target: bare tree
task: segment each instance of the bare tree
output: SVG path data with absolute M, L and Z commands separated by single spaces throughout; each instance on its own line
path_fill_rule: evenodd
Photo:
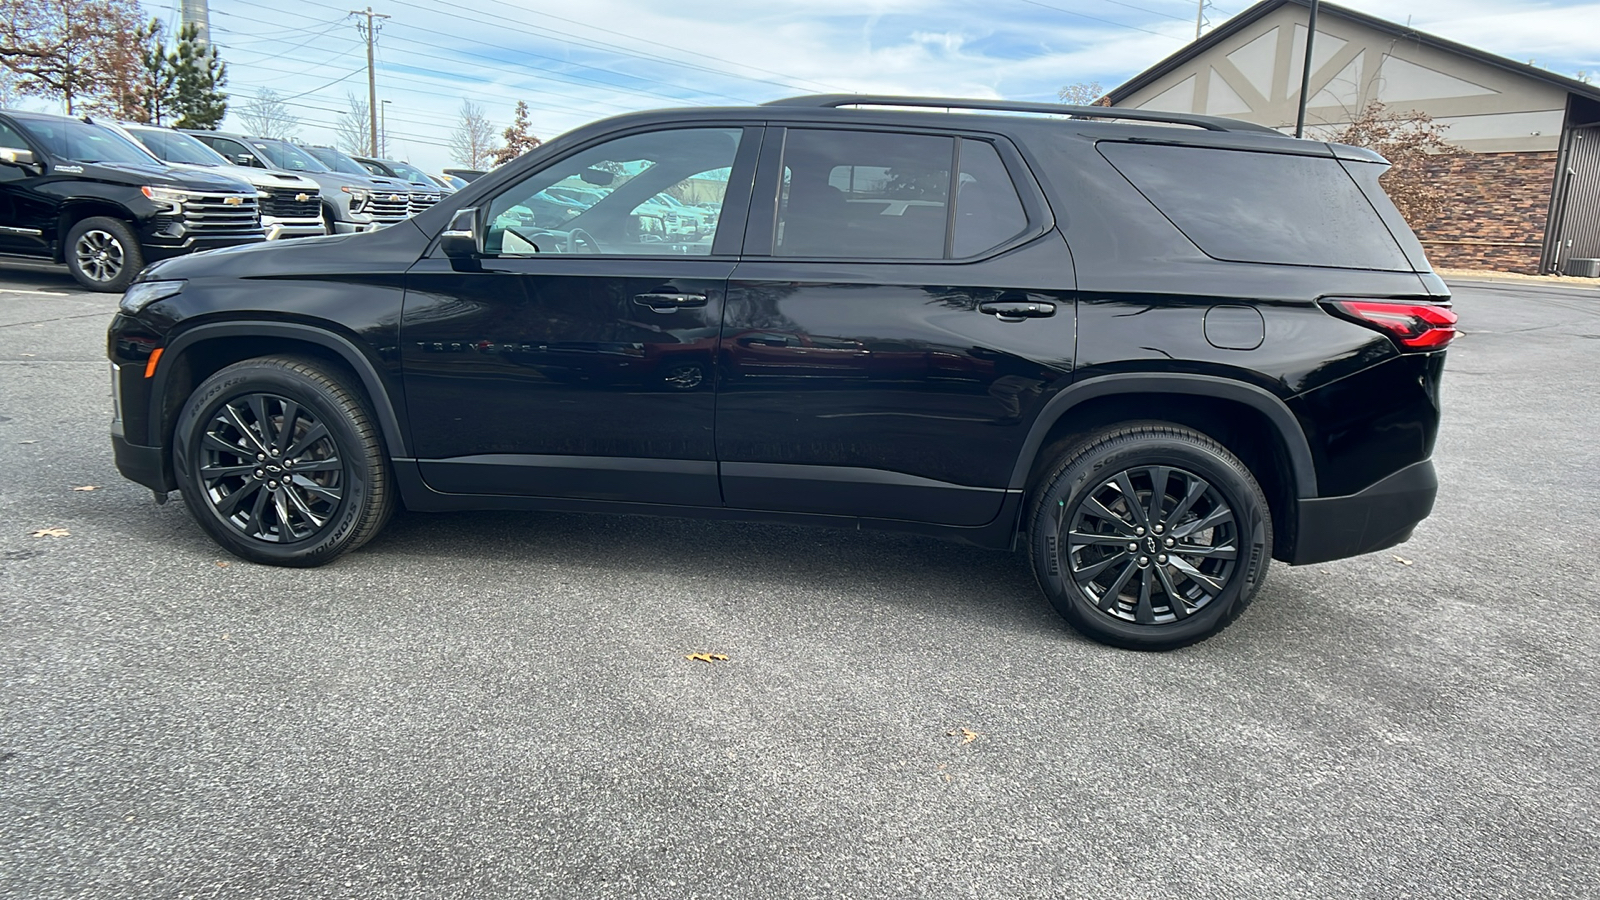
M 258 136 L 292 141 L 298 137 L 299 119 L 291 114 L 287 106 L 272 89 L 268 88 L 259 90 L 255 97 L 245 102 L 236 112 L 247 133 Z
M 80 101 L 115 109 L 123 104 L 118 94 L 134 79 L 139 63 L 141 16 L 137 0 L 0 0 L 0 64 L 16 76 L 18 92 L 61 99 L 70 115 Z
M 341 114 L 336 126 L 337 142 L 338 147 L 347 153 L 365 155 L 371 150 L 370 123 L 367 101 L 360 98 L 353 92 L 347 92 L 348 110 Z
M 1413 229 L 1418 228 L 1436 218 L 1443 209 L 1449 188 L 1447 182 L 1435 176 L 1460 151 L 1444 140 L 1443 132 L 1448 126 L 1436 124 L 1428 114 L 1418 111 L 1392 112 L 1381 102 L 1372 100 L 1353 121 L 1329 137 L 1330 141 L 1373 149 L 1390 162 L 1391 167 L 1380 179 L 1380 183 Z
M 469 101 L 464 100 L 459 112 L 459 124 L 450 137 L 449 146 L 452 159 L 459 164 L 474 169 L 484 169 L 491 165 L 495 154 L 499 150 L 492 125 L 481 107 Z
M 1086 106 L 1111 106 L 1109 99 L 1105 90 L 1098 81 L 1089 81 L 1070 84 L 1062 87 L 1058 92 L 1058 98 L 1069 105 Z

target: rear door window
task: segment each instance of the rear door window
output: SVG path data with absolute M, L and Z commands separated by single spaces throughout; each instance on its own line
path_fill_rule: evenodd
M 1098 151 L 1203 252 L 1216 259 L 1245 262 L 1409 271 L 1412 267 L 1373 206 L 1335 158 L 1180 146 L 1101 142 Z
M 1027 216 L 1016 187 L 994 145 L 984 140 L 927 134 L 791 128 L 786 136 L 773 252 L 775 256 L 850 259 L 901 259 L 934 260 L 973 257 L 1017 237 L 1028 228 Z

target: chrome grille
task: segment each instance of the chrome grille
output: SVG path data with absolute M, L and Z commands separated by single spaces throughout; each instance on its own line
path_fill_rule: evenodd
M 409 196 L 405 193 L 375 190 L 363 212 L 370 213 L 377 222 L 391 223 L 405 219 L 409 214 Z
M 191 194 L 182 203 L 182 220 L 188 233 L 225 234 L 259 233 L 261 229 L 258 204 L 254 196 L 231 194 Z
M 438 192 L 412 192 L 409 196 L 409 214 L 415 215 L 440 202 L 441 196 Z
M 267 196 L 261 200 L 260 208 L 261 214 L 284 218 L 299 218 L 312 219 L 317 218 L 321 215 L 320 194 L 317 189 L 305 190 L 290 188 L 269 188 L 261 189 Z

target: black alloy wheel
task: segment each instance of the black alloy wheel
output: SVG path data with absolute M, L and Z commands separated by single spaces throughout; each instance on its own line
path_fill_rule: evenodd
M 375 422 L 349 373 L 317 360 L 269 357 L 236 363 L 215 373 L 197 388 L 181 411 L 175 434 L 174 469 L 186 504 L 200 525 L 223 547 L 246 560 L 276 565 L 313 566 L 326 563 L 366 542 L 382 527 L 395 505 L 392 482 Z
M 126 223 L 109 217 L 90 217 L 77 223 L 68 231 L 63 254 L 69 271 L 79 283 L 91 290 L 105 292 L 122 292 L 143 267 L 143 256 L 137 237 Z
M 1065 536 L 1064 560 L 1069 576 L 1102 613 L 1124 621 L 1150 625 L 1185 619 L 1219 599 L 1237 567 L 1239 527 L 1233 511 L 1215 488 L 1198 475 L 1179 468 L 1156 465 L 1120 471 L 1083 495 L 1073 509 L 1058 500 L 1058 527 Z
M 308 409 L 291 399 L 270 393 L 250 393 L 225 401 L 213 414 L 201 443 L 199 477 L 208 503 L 223 520 L 249 538 L 284 544 L 307 539 L 329 525 L 344 499 L 345 464 L 327 427 Z
M 1263 583 L 1271 549 L 1270 511 L 1258 484 L 1244 464 L 1225 448 L 1203 435 L 1174 425 L 1150 424 L 1123 428 L 1093 437 L 1064 452 L 1035 495 L 1029 541 L 1036 577 L 1053 604 L 1074 627 L 1097 640 L 1132 649 L 1172 649 L 1199 641 L 1226 627 L 1243 611 Z

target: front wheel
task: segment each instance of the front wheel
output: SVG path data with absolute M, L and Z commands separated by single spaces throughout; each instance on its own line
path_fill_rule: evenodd
M 1272 520 L 1263 492 L 1246 466 L 1224 447 L 1204 435 L 1175 425 L 1149 424 L 1125 427 L 1091 437 L 1061 455 L 1034 495 L 1029 522 L 1030 556 L 1037 580 L 1057 610 L 1080 632 L 1102 642 L 1130 649 L 1168 650 L 1199 642 L 1228 626 L 1243 612 L 1265 579 L 1272 542 Z
M 204 381 L 188 399 L 175 426 L 174 468 L 185 503 L 201 527 L 228 551 L 248 561 L 281 566 L 310 567 L 327 563 L 365 543 L 381 529 L 396 503 L 379 432 L 363 401 L 345 376 L 318 360 L 266 356 L 225 367 Z
M 118 219 L 97 216 L 84 219 L 68 230 L 63 254 L 69 271 L 80 284 L 93 291 L 122 292 L 143 267 L 142 249 L 135 234 L 128 224 Z

